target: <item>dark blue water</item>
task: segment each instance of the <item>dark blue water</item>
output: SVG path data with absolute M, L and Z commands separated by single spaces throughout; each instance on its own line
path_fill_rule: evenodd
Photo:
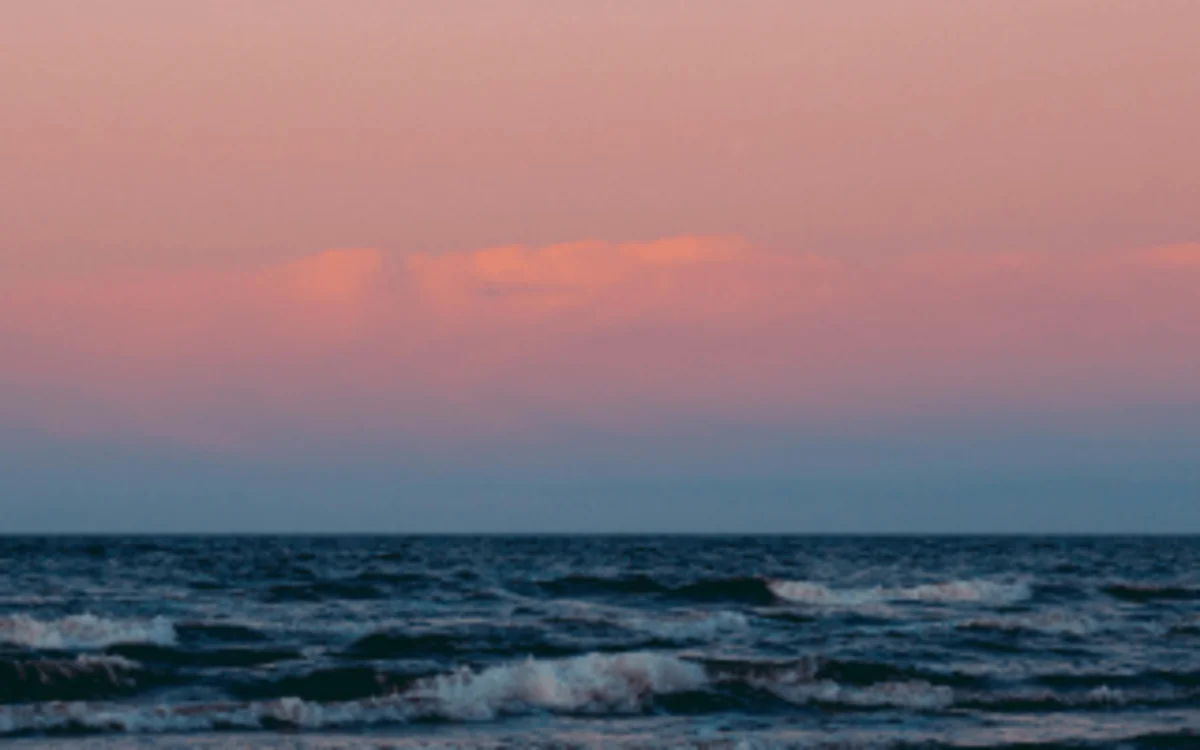
M 38 746 L 79 743 L 105 747 L 953 747 L 1014 746 L 1200 748 L 1200 538 L 687 538 L 656 537 L 0 538 L 0 738 Z

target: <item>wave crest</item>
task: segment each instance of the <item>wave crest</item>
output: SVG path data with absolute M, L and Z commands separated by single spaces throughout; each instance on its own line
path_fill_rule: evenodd
M 1098 628 L 1097 622 L 1086 616 L 1063 611 L 1050 611 L 1031 615 L 968 619 L 957 626 L 961 629 L 970 630 L 1013 632 L 1025 632 L 1049 635 L 1083 637 L 1094 633 Z
M 973 580 L 959 580 L 908 587 L 877 587 L 850 589 L 834 589 L 816 582 L 779 580 L 769 582 L 768 587 L 775 596 L 786 601 L 815 605 L 853 607 L 900 602 L 1007 605 L 1030 599 L 1033 592 L 1027 583 L 1003 583 L 977 579 Z
M 94 732 L 116 731 L 136 733 L 293 727 L 309 729 L 406 723 L 416 720 L 484 721 L 503 715 L 548 711 L 560 713 L 627 714 L 644 711 L 656 696 L 703 689 L 710 683 L 703 666 L 666 655 L 636 652 L 616 655 L 593 654 L 559 661 L 529 661 L 476 671 L 468 670 L 417 680 L 406 689 L 385 696 L 337 703 L 319 703 L 292 697 L 249 703 L 180 704 L 165 706 L 123 706 L 82 702 L 0 707 L 0 735 L 67 730 Z
M 0 642 L 29 649 L 62 650 L 96 650 L 119 644 L 145 643 L 164 646 L 175 645 L 176 633 L 171 621 L 161 617 L 145 620 L 126 619 L 122 620 L 107 619 L 89 614 L 68 616 L 60 619 L 43 621 L 23 614 L 0 616 Z
M 951 687 L 934 685 L 920 680 L 897 682 L 888 682 L 864 686 L 848 686 L 829 680 L 813 682 L 794 682 L 773 680 L 760 682 L 756 685 L 791 703 L 801 705 L 805 704 L 828 705 L 850 708 L 901 708 L 920 711 L 934 711 L 949 708 L 954 702 L 954 691 Z
M 465 720 L 486 720 L 502 714 L 521 713 L 530 709 L 590 713 L 634 713 L 644 708 L 654 696 L 701 689 L 707 686 L 708 678 L 703 666 L 673 657 L 646 653 L 612 655 L 593 654 L 561 661 L 527 661 L 519 664 L 494 667 L 478 672 L 465 670 L 419 681 L 404 694 L 422 713 L 441 718 Z
M 71 659 L 33 659 L 0 661 L 0 701 L 5 703 L 90 698 L 110 695 L 136 688 L 141 665 L 122 657 L 105 655 L 81 655 Z

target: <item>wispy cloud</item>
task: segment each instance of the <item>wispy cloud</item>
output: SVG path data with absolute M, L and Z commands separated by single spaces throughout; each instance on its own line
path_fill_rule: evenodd
M 1186 245 L 1101 254 L 918 252 L 872 262 L 762 249 L 735 237 L 676 237 L 648 242 L 577 242 L 541 247 L 501 247 L 439 254 L 393 253 L 372 249 L 333 250 L 272 268 L 159 274 L 133 273 L 66 279 L 5 279 L 0 286 L 0 404 L 18 421 L 54 432 L 146 435 L 229 449 L 268 445 L 290 433 L 331 436 L 353 432 L 422 435 L 435 439 L 529 434 L 550 423 L 632 430 L 680 419 L 716 417 L 773 425 L 988 410 L 1093 409 L 1124 405 L 1195 402 L 1200 392 L 1200 246 Z

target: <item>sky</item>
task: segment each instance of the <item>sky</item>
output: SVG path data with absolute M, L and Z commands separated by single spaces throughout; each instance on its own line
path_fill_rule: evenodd
M 605 2 L 535 0 L 206 2 L 44 0 L 0 13 L 0 531 L 349 531 L 1200 532 L 1200 44 L 1200 6 L 1190 0 L 798 3 L 793 0 Z

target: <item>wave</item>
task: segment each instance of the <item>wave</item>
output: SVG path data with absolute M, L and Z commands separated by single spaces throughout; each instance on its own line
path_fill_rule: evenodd
M 947 687 L 980 687 L 988 681 L 983 676 L 957 671 L 924 669 L 912 666 L 903 666 L 885 662 L 832 659 L 818 659 L 812 660 L 812 665 L 805 668 L 814 680 L 832 681 L 842 685 L 867 686 L 884 683 L 911 683 L 918 682 Z
M 529 656 L 548 658 L 582 655 L 591 652 L 619 652 L 707 643 L 745 631 L 751 626 L 747 615 L 727 610 L 645 613 L 614 606 L 594 605 L 583 602 L 569 602 L 545 624 L 520 626 L 503 626 L 487 623 L 457 624 L 441 629 L 384 629 L 361 636 L 342 651 L 343 656 L 361 659 L 394 659 L 460 661 L 465 658 L 488 656 Z
M 1120 600 L 1135 603 L 1149 603 L 1159 601 L 1192 601 L 1200 599 L 1200 588 L 1187 586 L 1143 584 L 1132 584 L 1126 583 L 1105 586 L 1102 590 L 1108 595 Z
M 960 604 L 981 604 L 997 606 L 1011 605 L 1032 598 L 1032 589 L 1026 583 L 1003 583 L 979 579 L 952 581 L 908 587 L 881 587 L 842 589 L 834 589 L 817 582 L 776 580 L 768 584 L 770 592 L 779 598 L 790 602 L 824 606 L 853 607 L 901 602 Z
M 435 585 L 439 582 L 439 578 L 433 575 L 425 573 L 415 573 L 403 572 L 399 573 L 389 572 L 372 568 L 364 571 L 354 576 L 353 580 L 360 583 L 375 584 L 397 587 L 426 587 Z
M 562 661 L 530 661 L 490 668 L 479 672 L 466 669 L 450 674 L 419 681 L 402 696 L 411 700 L 419 715 L 457 720 L 489 720 L 501 715 L 526 713 L 533 709 L 572 713 L 635 713 L 645 708 L 654 696 L 703 689 L 710 684 L 704 666 L 670 656 L 647 653 L 630 653 L 613 655 L 592 654 Z
M 838 607 L 857 607 L 898 602 L 952 603 L 972 603 L 1007 606 L 1032 598 L 1032 590 L 1028 584 L 998 582 L 980 579 L 956 580 L 905 587 L 883 587 L 836 589 L 817 582 L 798 580 L 777 580 L 755 577 L 708 578 L 676 585 L 668 585 L 646 575 L 607 577 L 573 575 L 538 582 L 539 589 L 558 596 L 627 595 L 648 595 L 695 602 L 734 602 L 765 607 L 780 601 Z
M 1181 636 L 1195 636 L 1200 635 L 1200 614 L 1192 614 L 1178 619 L 1168 625 L 1167 632 L 1172 635 Z
M 0 661 L 0 703 L 94 699 L 109 697 L 130 692 L 137 688 L 145 673 L 140 664 L 118 656 L 96 655 L 80 655 L 72 659 L 20 659 Z
M 653 642 L 665 645 L 673 645 L 709 642 L 747 630 L 750 626 L 750 618 L 739 612 L 727 610 L 669 610 L 650 612 L 617 606 L 574 601 L 556 603 L 556 613 L 548 619 L 548 623 L 562 626 L 573 632 L 584 630 L 593 636 L 605 637 L 613 641 L 637 641 L 648 636 Z
M 119 644 L 145 643 L 166 646 L 175 644 L 177 635 L 172 623 L 162 616 L 149 619 L 108 619 L 88 614 L 70 616 L 54 620 L 41 620 L 22 614 L 0 616 L 0 643 L 31 649 L 70 651 L 79 650 L 96 650 Z
M 297 697 L 307 701 L 336 702 L 359 700 L 395 694 L 416 677 L 431 676 L 427 674 L 417 675 L 388 671 L 365 665 L 320 668 L 306 673 L 289 675 L 261 681 L 240 682 L 232 687 L 232 694 L 241 699 L 258 700 Z
M 317 602 L 329 600 L 370 600 L 386 598 L 386 594 L 380 587 L 369 583 L 354 581 L 315 581 L 307 583 L 274 584 L 266 593 L 264 600 L 273 603 L 306 602 Z
M 749 619 L 741 613 L 729 611 L 681 614 L 673 617 L 650 617 L 636 616 L 623 618 L 617 621 L 622 627 L 652 636 L 671 643 L 704 642 L 716 640 L 747 629 L 749 625 Z
M 556 596 L 652 595 L 665 598 L 699 602 L 727 601 L 758 605 L 771 604 L 775 599 L 765 579 L 754 577 L 714 578 L 673 585 L 667 584 L 645 575 L 635 575 L 612 577 L 578 575 L 569 576 L 541 581 L 537 585 L 541 590 Z
M 616 654 L 594 653 L 565 659 L 524 661 L 425 676 L 384 673 L 367 666 L 332 668 L 243 687 L 243 701 L 162 704 L 116 703 L 102 699 L 135 687 L 142 676 L 138 663 L 114 657 L 86 656 L 26 669 L 24 681 L 40 683 L 47 674 L 47 699 L 56 702 L 0 706 L 0 736 L 66 733 L 142 733 L 296 729 L 303 730 L 356 729 L 430 721 L 479 722 L 526 715 L 615 716 L 672 713 L 721 713 L 743 707 L 812 707 L 827 711 L 899 710 L 931 713 L 970 708 L 1000 713 L 1179 704 L 1194 700 L 1194 692 L 1163 686 L 1113 688 L 1105 683 L 1077 690 L 1029 689 L 990 691 L 980 684 L 939 684 L 938 677 L 896 666 L 836 662 L 812 657 L 789 662 L 705 661 L 653 652 L 631 652 Z M 72 692 L 72 684 L 100 687 L 95 693 Z
M 268 636 L 263 632 L 248 625 L 226 622 L 184 622 L 175 625 L 175 631 L 181 641 L 205 643 L 213 642 L 218 643 L 232 643 L 263 642 L 269 640 Z
M 1105 683 L 1087 690 L 1065 692 L 1029 689 L 1004 691 L 993 693 L 965 693 L 958 695 L 954 707 L 959 708 L 997 712 L 1040 712 L 1079 709 L 1103 709 L 1132 706 L 1144 709 L 1154 706 L 1188 705 L 1194 701 L 1194 694 L 1170 689 L 1133 689 L 1113 688 Z
M 362 637 L 352 643 L 346 650 L 347 655 L 363 658 L 379 659 L 429 658 L 439 656 L 453 656 L 472 652 L 470 646 L 454 635 L 438 633 L 416 634 L 385 632 L 376 632 Z
M 776 595 L 771 589 L 769 580 L 753 577 L 736 577 L 732 578 L 705 579 L 671 589 L 670 596 L 691 601 L 709 602 L 720 601 L 737 602 L 752 605 L 770 605 L 776 601 Z
M 849 686 L 827 680 L 813 682 L 790 683 L 785 681 L 766 681 L 756 685 L 794 705 L 812 704 L 826 708 L 860 709 L 867 708 L 900 708 L 917 711 L 936 711 L 948 709 L 954 704 L 954 690 L 948 687 L 935 685 L 922 681 L 890 682 L 864 686 Z
M 634 714 L 644 711 L 656 696 L 702 689 L 710 683 L 703 666 L 673 657 L 646 653 L 611 655 L 592 654 L 560 661 L 529 661 L 476 671 L 467 669 L 414 681 L 401 691 L 380 697 L 323 704 L 292 697 L 257 702 L 128 706 L 79 702 L 0 707 L 0 735 L 57 732 L 127 732 L 134 733 L 247 729 L 360 727 L 427 720 L 484 721 L 502 716 L 545 712 L 576 714 Z
M 989 630 L 1014 633 L 1025 632 L 1049 635 L 1083 637 L 1095 633 L 1099 627 L 1095 621 L 1088 617 L 1063 611 L 1050 611 L 1032 615 L 1020 615 L 986 618 L 976 618 L 959 623 L 958 628 L 965 630 Z
M 262 666 L 302 658 L 302 653 L 294 649 L 253 647 L 238 647 L 191 649 L 175 648 L 150 644 L 119 644 L 106 649 L 105 653 L 124 657 L 146 663 L 170 667 L 229 668 Z
M 557 596 L 577 596 L 619 594 L 664 594 L 670 589 L 647 575 L 638 575 L 611 577 L 584 575 L 569 575 L 563 577 L 540 581 L 537 584 L 540 589 Z
M 587 649 L 547 638 L 547 634 L 540 629 L 495 627 L 472 631 L 452 633 L 441 632 L 419 633 L 383 631 L 369 634 L 353 642 L 344 652 L 346 656 L 365 659 L 448 659 L 485 655 L 508 655 L 517 654 L 542 657 L 555 657 L 577 654 Z
M 809 704 L 855 708 L 900 707 L 934 711 L 948 706 L 954 693 L 950 688 L 914 681 L 848 687 L 829 680 L 815 680 L 807 661 L 791 668 L 736 672 L 669 655 L 645 652 L 593 654 L 558 660 L 529 660 L 477 670 L 464 668 L 450 673 L 412 679 L 405 684 L 363 670 L 335 676 L 340 680 L 348 679 L 359 692 L 372 685 L 388 692 L 373 697 L 322 703 L 293 696 L 240 703 L 181 704 L 149 706 L 78 702 L 0 707 L 0 734 L 12 735 L 34 732 L 144 732 L 246 729 L 359 727 L 433 720 L 471 722 L 538 713 L 577 715 L 630 715 L 648 712 L 660 699 L 716 691 L 731 686 L 759 690 L 795 705 Z M 318 675 L 327 684 L 331 674 Z

